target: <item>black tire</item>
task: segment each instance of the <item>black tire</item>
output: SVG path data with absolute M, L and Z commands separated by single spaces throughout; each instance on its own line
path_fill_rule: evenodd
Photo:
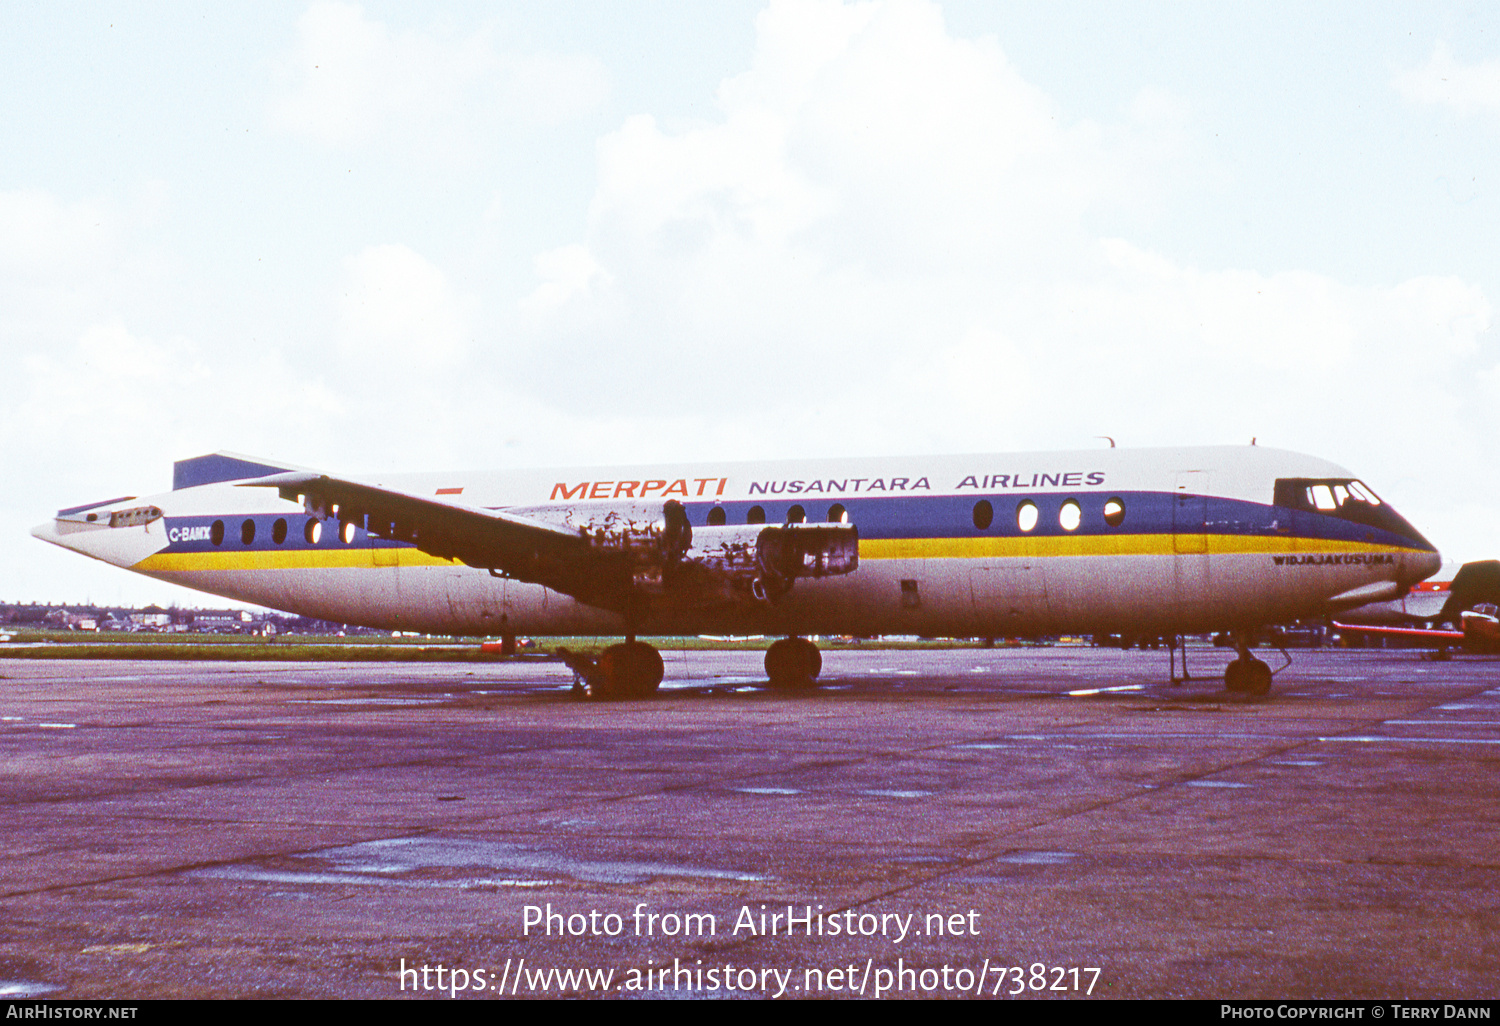
M 1225 689 L 1232 693 L 1240 693 L 1246 690 L 1246 660 L 1237 658 L 1228 664 L 1225 671 Z
M 811 689 L 821 669 L 821 654 L 815 645 L 803 638 L 786 638 L 773 643 L 766 652 L 765 665 L 770 687 L 775 690 L 788 691 L 802 691 Z
M 1272 672 L 1267 663 L 1257 659 L 1251 659 L 1247 667 L 1244 676 L 1243 692 L 1252 697 L 1263 698 L 1269 695 L 1272 685 Z
M 610 700 L 648 697 L 655 693 L 664 675 L 664 665 L 659 652 L 652 646 L 639 642 L 629 642 L 608 647 L 601 653 L 594 673 L 589 680 L 590 696 L 599 699 Z
M 633 693 L 639 697 L 647 697 L 655 693 L 664 677 L 664 663 L 659 651 L 652 646 L 641 642 L 636 642 L 626 646 L 634 650 L 631 657 L 632 665 Z

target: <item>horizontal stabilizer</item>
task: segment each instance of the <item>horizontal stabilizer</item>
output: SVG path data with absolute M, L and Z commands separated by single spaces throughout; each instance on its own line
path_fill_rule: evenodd
M 301 468 L 289 464 L 265 462 L 225 452 L 219 452 L 174 462 L 172 491 L 209 484 L 253 478 Z

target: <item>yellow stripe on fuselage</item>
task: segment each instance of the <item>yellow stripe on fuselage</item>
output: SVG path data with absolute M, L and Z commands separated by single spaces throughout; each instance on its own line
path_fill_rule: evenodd
M 1183 536 L 1184 548 L 1174 548 L 1174 534 L 1141 534 L 1137 535 L 945 538 L 919 539 L 860 539 L 859 552 L 861 560 L 930 559 L 984 559 L 1160 555 L 1192 555 L 1332 553 L 1404 553 L 1412 550 L 1398 546 L 1339 540 L 1217 534 Z
M 229 570 L 279 570 L 325 568 L 373 568 L 464 565 L 453 560 L 432 556 L 414 548 L 271 551 L 267 550 L 174 553 L 157 553 L 136 564 L 132 569 L 144 572 L 222 571 Z

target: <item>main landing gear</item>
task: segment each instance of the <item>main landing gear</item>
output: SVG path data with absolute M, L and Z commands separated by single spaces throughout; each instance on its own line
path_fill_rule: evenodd
M 654 647 L 630 638 L 626 642 L 608 647 L 596 659 L 560 647 L 554 651 L 575 674 L 575 693 L 594 699 L 615 700 L 648 697 L 655 693 L 665 673 L 661 655 Z M 821 670 L 822 658 L 817 646 L 805 638 L 792 637 L 775 641 L 766 652 L 765 665 L 770 687 L 780 691 L 802 691 L 812 689 Z
M 822 664 L 821 655 L 815 644 L 805 638 L 791 637 L 774 642 L 766 651 L 765 666 L 772 690 L 799 691 L 813 688 Z
M 1229 663 L 1225 672 L 1225 686 L 1227 691 L 1255 698 L 1263 698 L 1269 694 L 1272 686 L 1272 672 L 1268 664 L 1251 656 L 1245 633 L 1237 632 L 1233 635 L 1238 657 Z
M 575 690 L 595 699 L 612 700 L 650 697 L 655 693 L 664 676 L 664 665 L 660 653 L 651 645 L 629 638 L 626 642 L 608 647 L 594 660 L 585 655 L 560 648 L 555 652 L 576 674 Z

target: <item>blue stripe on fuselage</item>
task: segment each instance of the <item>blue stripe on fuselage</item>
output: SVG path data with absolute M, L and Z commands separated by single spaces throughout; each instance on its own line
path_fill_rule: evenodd
M 887 496 L 792 501 L 736 500 L 721 503 L 728 525 L 744 525 L 750 508 L 760 506 L 769 525 L 783 523 L 791 506 L 802 505 L 809 522 L 823 522 L 833 504 L 842 505 L 864 540 L 956 538 L 1163 535 L 1180 533 L 1311 539 L 1375 544 L 1435 552 L 1431 544 L 1393 532 L 1323 514 L 1222 497 L 1183 496 L 1168 492 L 1049 492 L 1023 495 L 1012 492 L 953 496 Z M 340 539 L 337 520 L 326 524 L 317 545 L 305 541 L 306 514 L 237 514 L 221 516 L 167 517 L 169 552 L 207 552 L 229 550 L 297 551 L 357 548 L 414 548 L 410 543 L 370 537 L 361 526 L 347 545 Z M 1066 531 L 1058 522 L 1059 509 L 1070 499 L 1079 503 L 1082 519 L 1076 531 Z M 1022 533 L 1016 522 L 1017 508 L 1027 501 L 1036 505 L 1040 516 L 1034 530 Z M 1107 499 L 1120 499 L 1125 509 L 1124 521 L 1116 528 L 1105 523 L 1103 508 Z M 715 502 L 685 503 L 692 525 L 704 526 Z M 982 500 L 992 503 L 993 521 L 987 530 L 974 527 L 974 506 Z M 240 542 L 242 525 L 247 519 L 255 523 L 254 541 L 248 546 Z M 215 519 L 224 522 L 223 543 L 213 546 L 209 535 Z M 276 520 L 286 520 L 285 541 L 273 541 Z

